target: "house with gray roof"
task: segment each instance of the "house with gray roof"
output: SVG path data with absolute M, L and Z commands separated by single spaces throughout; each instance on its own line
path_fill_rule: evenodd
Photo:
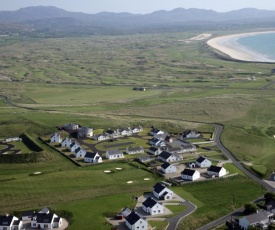
M 124 153 L 123 155 L 122 151 L 115 149 L 111 150 L 107 150 L 106 153 L 106 158 L 111 160 L 113 159 L 117 159 L 124 158 Z
M 77 132 L 77 136 L 81 138 L 83 138 L 92 137 L 93 135 L 93 129 L 88 127 L 82 127 L 78 129 Z
M 274 214 L 266 211 L 262 211 L 251 215 L 245 216 L 239 219 L 239 225 L 242 229 L 247 230 L 249 226 L 255 227 L 257 226 L 262 228 L 263 229 L 267 229 L 270 221 L 270 219 L 273 215 Z
M 144 149 L 141 147 L 127 147 L 126 149 L 126 153 L 129 154 L 137 154 L 144 153 Z
M 149 155 L 145 154 L 145 155 L 140 156 L 136 159 L 139 160 L 140 162 L 144 162 L 143 163 L 152 161 L 152 159 Z
M 161 148 L 155 147 L 150 147 L 148 151 L 149 153 L 156 156 L 160 154 L 162 152 Z
M 173 154 L 169 152 L 165 151 L 162 151 L 158 157 L 161 161 L 166 162 L 172 162 L 181 161 L 183 158 L 177 154 Z

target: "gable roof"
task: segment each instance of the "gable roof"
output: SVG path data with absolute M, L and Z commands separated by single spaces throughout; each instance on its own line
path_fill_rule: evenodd
M 151 160 L 151 157 L 148 155 L 143 155 L 137 158 L 142 161 L 143 160 Z
M 166 169 L 171 166 L 168 162 L 166 162 L 162 164 L 161 167 L 161 168 Z
M 113 150 L 109 150 L 107 151 L 109 155 L 112 155 L 123 154 L 122 151 L 115 149 Z
M 158 183 L 153 186 L 154 192 L 158 193 L 158 194 L 166 188 L 166 186 L 162 185 L 164 184 Z
M 155 147 L 150 147 L 149 150 L 153 152 L 155 152 L 159 150 L 159 148 Z
M 36 216 L 36 219 L 37 223 L 51 223 L 53 220 L 54 214 L 52 213 L 47 213 L 49 214 L 45 213 L 36 213 L 38 214 L 34 215 L 33 220 Z
M 73 141 L 70 145 L 70 147 L 74 147 L 72 146 L 77 145 L 79 146 L 79 144 L 78 143 Z
M 0 226 L 10 226 L 14 216 L 0 216 Z
M 143 206 L 152 208 L 153 207 L 158 203 L 158 202 L 153 199 L 154 198 L 148 197 L 142 204 Z
M 205 157 L 201 156 L 196 160 L 196 162 L 201 163 L 206 160 L 207 160 Z
M 131 225 L 133 225 L 142 218 L 135 212 L 133 211 L 125 218 L 127 222 Z
M 60 134 L 59 133 L 56 133 L 52 134 L 51 138 L 55 136 L 61 137 L 60 136 Z
M 28 211 L 26 211 L 22 212 L 22 217 L 29 216 L 33 216 L 36 212 L 32 210 Z
M 94 159 L 98 153 L 91 152 L 87 152 L 84 157 L 86 158 L 90 158 Z
M 132 152 L 130 151 L 141 151 L 144 149 L 141 147 L 129 147 L 128 150 L 128 151 Z
M 265 220 L 268 219 L 268 214 L 270 214 L 270 213 L 266 211 L 262 211 L 262 212 L 257 213 L 243 217 L 243 218 L 247 218 L 246 219 L 249 223 L 250 224 L 257 223 Z
M 85 150 L 80 147 L 79 147 L 74 151 L 77 153 L 81 151 L 83 151 Z
M 195 174 L 196 170 L 189 169 L 185 169 L 180 173 L 184 175 L 193 176 Z
M 214 165 L 210 166 L 207 170 L 207 171 L 216 172 L 214 173 L 219 173 L 222 169 L 224 167 L 216 166 L 212 166 Z
M 104 133 L 111 134 L 115 133 L 115 131 L 113 130 L 108 130 Z
M 168 158 L 172 156 L 172 154 L 166 151 L 162 151 L 159 156 L 160 157 L 167 160 Z

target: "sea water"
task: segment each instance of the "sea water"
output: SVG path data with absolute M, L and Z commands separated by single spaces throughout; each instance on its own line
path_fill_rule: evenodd
M 236 40 L 236 44 L 237 43 L 249 50 L 258 54 L 259 54 L 264 57 L 271 60 L 275 60 L 275 32 L 273 33 L 267 33 L 252 35 L 241 37 Z

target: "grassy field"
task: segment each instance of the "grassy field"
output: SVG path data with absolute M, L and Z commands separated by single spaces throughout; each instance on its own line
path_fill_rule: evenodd
M 234 62 L 218 59 L 214 52 L 203 41 L 188 43 L 180 41 L 202 33 L 194 31 L 176 33 L 124 36 L 97 36 L 78 38 L 46 39 L 10 38 L 0 42 L 0 94 L 8 97 L 10 101 L 25 108 L 13 107 L 0 99 L 0 138 L 6 138 L 27 133 L 35 139 L 39 136 L 49 135 L 57 130 L 56 126 L 60 126 L 71 122 L 98 129 L 118 128 L 139 125 L 149 128 L 153 125 L 169 132 L 179 133 L 186 129 L 194 129 L 205 132 L 213 132 L 213 126 L 206 123 L 220 122 L 226 126 L 221 141 L 240 161 L 252 164 L 248 168 L 263 177 L 268 177 L 270 172 L 275 170 L 274 165 L 275 157 L 274 153 L 275 145 L 272 130 L 275 130 L 275 97 L 274 85 L 265 89 L 261 88 L 275 80 L 275 76 L 269 72 L 273 68 L 271 64 Z M 47 206 L 72 211 L 76 219 L 70 229 L 76 229 L 80 226 L 86 226 L 81 229 L 91 229 L 91 223 L 98 229 L 110 229 L 110 225 L 105 225 L 104 215 L 109 212 L 116 212 L 126 206 L 133 206 L 132 196 L 151 190 L 152 185 L 161 179 L 143 170 L 139 170 L 124 163 L 108 163 L 91 167 L 78 168 L 59 154 L 42 144 L 46 151 L 51 153 L 52 157 L 51 161 L 34 164 L 0 164 L 0 211 L 7 212 Z M 238 207 L 254 199 L 265 191 L 260 187 L 244 177 L 235 177 L 230 179 L 176 187 L 175 192 L 199 206 L 196 212 L 182 221 L 180 229 L 193 229 L 233 210 L 234 206 Z M 208 156 L 217 160 L 223 160 L 223 156 L 215 149 L 207 152 Z M 165 229 L 166 222 L 152 222 L 156 229 Z M 105 170 L 113 170 L 119 166 L 124 170 L 109 174 L 102 173 Z M 228 171 L 241 173 L 231 164 L 224 165 Z M 146 86 L 146 91 L 132 91 L 133 86 Z M 134 145 L 146 146 L 146 140 L 141 140 Z M 233 194 L 237 204 L 231 203 Z M 32 175 L 38 171 L 43 173 L 37 176 Z M 257 77 L 255 81 L 248 80 L 253 76 Z M 142 135 L 146 135 L 150 129 L 146 129 Z M 127 184 L 127 180 L 132 180 L 134 184 Z M 151 181 L 143 181 L 146 176 Z M 2 80 L 11 78 L 12 82 Z

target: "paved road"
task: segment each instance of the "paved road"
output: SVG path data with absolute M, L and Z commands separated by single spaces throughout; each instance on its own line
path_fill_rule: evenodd
M 167 228 L 165 229 L 168 230 L 173 230 L 177 229 L 177 228 L 179 224 L 181 219 L 189 215 L 194 212 L 197 208 L 195 205 L 190 202 L 186 201 L 185 202 L 181 202 L 181 205 L 187 206 L 187 209 L 183 212 L 174 217 L 170 218 L 167 218 L 167 220 L 169 224 Z

